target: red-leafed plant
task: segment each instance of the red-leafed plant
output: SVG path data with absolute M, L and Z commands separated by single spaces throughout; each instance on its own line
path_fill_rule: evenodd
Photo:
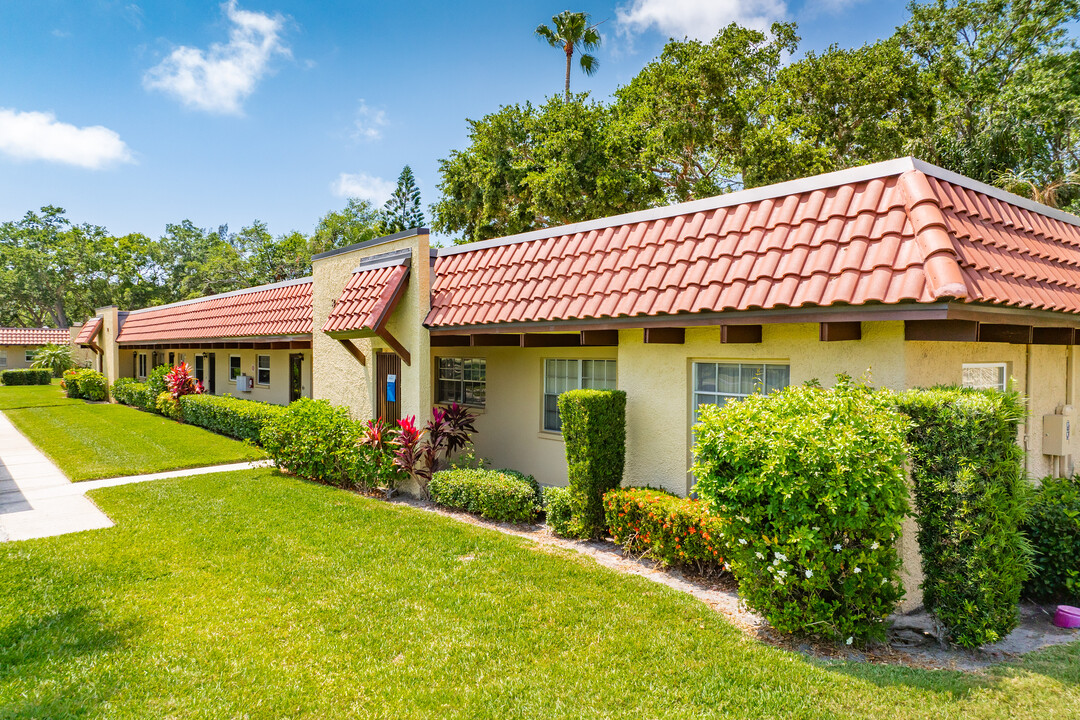
M 455 402 L 445 409 L 436 407 L 432 409 L 432 417 L 421 432 L 416 426 L 414 417 L 410 416 L 399 421 L 400 433 L 395 443 L 398 448 L 393 464 L 414 479 L 425 499 L 429 497 L 428 489 L 433 473 L 439 470 L 442 464 L 450 455 L 466 446 L 475 430 L 475 415 Z
M 389 490 L 393 490 L 397 482 L 404 474 L 395 461 L 398 445 L 397 439 L 398 433 L 395 428 L 381 418 L 369 420 L 363 428 L 359 442 L 366 450 L 366 459 L 376 483 L 383 482 Z
M 184 362 L 173 367 L 165 376 L 166 386 L 173 399 L 177 400 L 184 395 L 200 394 L 204 392 L 202 384 L 192 373 L 191 366 Z

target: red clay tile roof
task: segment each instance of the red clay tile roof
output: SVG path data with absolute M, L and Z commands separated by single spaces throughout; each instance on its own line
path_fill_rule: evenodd
M 0 327 L 0 346 L 10 346 L 14 345 L 23 346 L 37 346 L 51 343 L 56 344 L 68 344 L 70 340 L 70 333 L 68 329 L 45 328 L 18 328 Z
M 100 317 L 93 317 L 84 323 L 75 339 L 75 343 L 79 345 L 86 345 L 90 344 L 101 327 L 103 319 Z
M 323 328 L 323 332 L 332 333 L 366 330 L 373 330 L 382 323 L 392 306 L 394 298 L 400 291 L 407 278 L 409 271 L 408 265 L 403 263 L 367 269 L 360 269 L 352 275 L 335 304 Z
M 157 342 L 161 341 L 305 335 L 312 333 L 312 278 L 263 286 L 130 312 L 124 321 L 117 339 L 120 343 Z
M 853 176 L 850 171 L 816 179 L 777 186 L 773 195 L 767 187 L 706 201 L 580 225 L 442 251 L 436 261 L 427 326 L 435 328 L 500 323 L 650 316 L 812 306 L 886 304 L 954 299 L 1080 313 L 1080 229 L 1063 214 L 1040 206 L 907 158 L 857 169 L 860 179 L 827 185 L 828 179 Z

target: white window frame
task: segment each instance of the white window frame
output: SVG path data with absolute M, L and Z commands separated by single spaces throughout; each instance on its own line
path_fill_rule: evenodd
M 229 355 L 228 374 L 229 372 L 228 382 L 236 384 L 238 376 L 245 374 L 243 372 L 242 359 L 240 355 Z M 233 360 L 237 359 L 236 368 L 237 372 L 234 376 L 233 372 Z
M 1007 391 L 1009 380 L 1008 363 L 1004 362 L 993 362 L 991 363 L 963 363 L 961 370 L 961 385 L 964 387 L 975 388 L 975 386 L 964 384 L 963 375 L 963 371 L 969 369 L 985 369 L 992 368 L 1000 370 L 1001 381 L 1000 385 L 992 387 L 1002 392 Z M 987 386 L 982 386 L 976 389 L 983 389 Z
M 7 358 L 7 349 L 0 349 L 0 368 L 6 368 L 8 359 Z
M 37 354 L 37 350 L 33 348 L 26 348 L 24 351 L 24 360 L 27 365 L 32 364 Z
M 146 353 L 138 353 L 136 372 L 138 379 L 145 380 L 147 376 L 147 371 L 148 359 Z
M 256 355 L 256 373 L 255 384 L 264 387 L 269 387 L 271 380 L 271 355 Z M 264 383 L 262 380 L 262 373 L 266 372 L 266 379 Z M 266 367 L 262 367 L 262 360 L 266 359 Z
M 617 389 L 618 369 L 617 360 L 608 358 L 555 358 L 544 358 L 542 366 L 542 379 L 543 385 L 541 399 L 541 428 L 543 432 L 561 434 L 561 419 L 558 414 L 557 405 L 557 399 L 561 392 L 550 391 L 548 387 L 548 364 L 552 362 L 561 362 L 576 363 L 576 386 L 568 387 L 565 391 L 576 389 Z M 615 376 L 608 387 L 607 374 L 605 370 L 605 377 L 601 387 L 597 387 L 596 377 L 591 377 L 586 385 L 585 368 L 585 363 L 598 363 L 611 363 Z M 555 416 L 558 427 L 554 428 L 548 426 L 547 421 L 548 412 L 547 408 L 549 397 L 556 403 Z
M 790 386 L 790 363 L 779 361 L 702 360 L 695 360 L 692 364 L 692 372 L 690 389 L 691 395 L 691 420 L 692 424 L 697 422 L 698 407 L 705 404 L 718 405 L 722 403 L 699 400 L 699 396 L 707 396 L 714 399 L 725 398 L 724 402 L 731 400 L 740 400 L 760 392 L 764 385 L 769 368 L 784 368 L 787 372 L 787 385 L 773 388 L 770 392 Z M 740 374 L 739 390 L 735 392 L 719 392 L 719 366 L 738 366 Z M 762 383 L 751 393 L 742 392 L 741 376 L 743 367 L 760 367 L 763 374 Z M 699 390 L 699 374 L 702 366 L 710 366 L 717 367 L 717 391 L 709 391 Z
M 481 408 L 486 407 L 486 358 L 480 357 L 457 357 L 437 356 L 436 361 L 435 399 L 436 404 L 446 405 L 456 402 L 462 405 Z M 465 388 L 471 385 L 480 389 L 479 395 L 481 399 L 477 402 L 467 402 Z M 465 378 L 466 368 L 469 363 L 479 367 L 481 377 L 477 380 Z M 443 383 L 454 383 L 457 390 L 455 398 L 447 398 L 441 394 Z M 456 367 L 450 369 L 451 373 L 456 372 L 458 376 L 444 375 L 445 370 L 443 365 L 448 362 L 455 363 Z

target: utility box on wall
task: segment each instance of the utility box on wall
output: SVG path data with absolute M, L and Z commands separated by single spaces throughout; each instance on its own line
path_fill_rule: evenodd
M 1042 451 L 1044 455 L 1061 456 L 1068 454 L 1067 450 L 1071 432 L 1071 416 L 1062 414 L 1043 415 L 1043 436 Z

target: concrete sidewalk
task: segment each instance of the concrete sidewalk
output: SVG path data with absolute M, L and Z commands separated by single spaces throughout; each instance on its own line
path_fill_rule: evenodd
M 45 456 L 11 424 L 4 414 L 0 411 L 0 542 L 31 539 L 111 527 L 113 523 L 84 493 L 93 489 L 147 481 L 269 466 L 269 461 L 238 463 L 73 483 Z

